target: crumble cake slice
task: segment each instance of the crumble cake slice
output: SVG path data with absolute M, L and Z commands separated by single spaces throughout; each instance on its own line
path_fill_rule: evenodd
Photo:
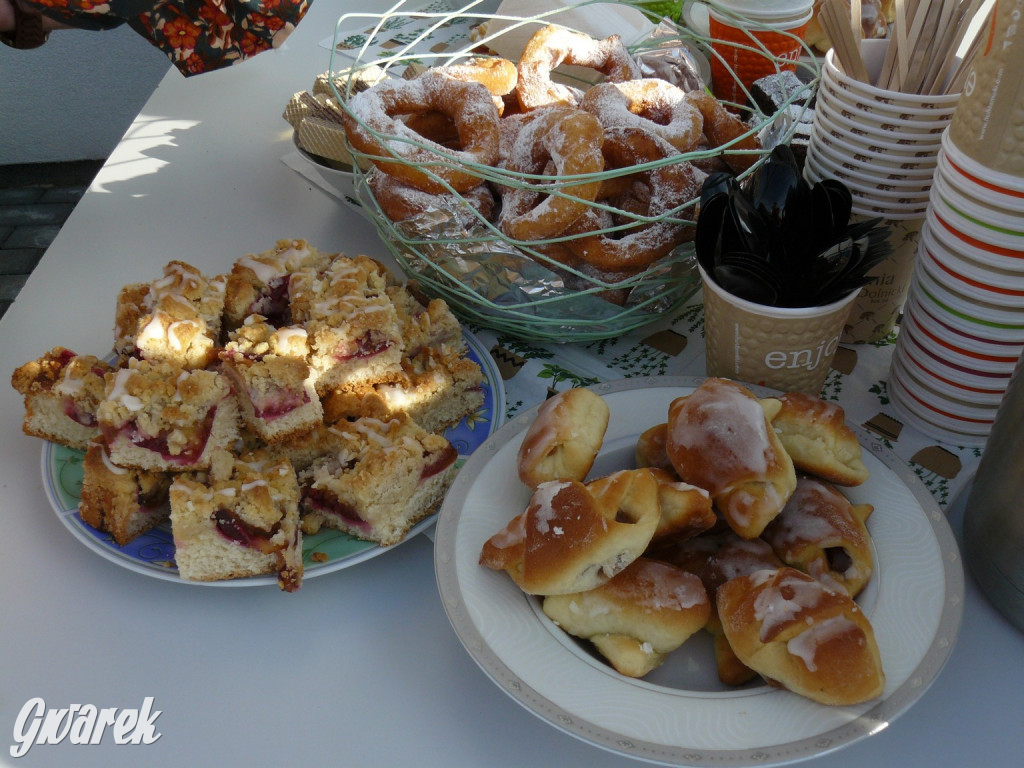
M 420 295 L 413 286 L 405 285 L 388 286 L 387 291 L 396 309 L 402 329 L 406 357 L 415 357 L 427 348 L 446 356 L 459 356 L 466 354 L 467 348 L 460 323 L 443 299 L 429 299 Z
M 376 398 L 378 417 L 391 418 L 404 411 L 427 431 L 439 434 L 480 409 L 484 403 L 484 376 L 480 366 L 468 358 L 440 355 L 427 348 L 414 358 L 403 360 L 401 377 L 391 382 L 375 384 L 372 388 L 359 391 L 336 390 L 323 395 L 323 420 L 331 425 L 340 419 L 351 418 L 365 411 L 371 395 Z
M 277 573 L 280 589 L 291 592 L 300 589 L 303 577 L 302 542 L 298 508 L 299 492 L 294 469 L 286 459 L 271 459 L 259 451 L 236 458 L 224 451 L 217 451 L 207 479 L 182 474 L 175 478 L 170 488 L 171 523 L 175 546 L 175 558 L 180 578 L 192 581 L 214 581 Z
M 97 416 L 113 462 L 120 466 L 159 471 L 182 471 L 208 469 L 213 449 L 229 447 L 239 436 L 237 403 L 226 375 L 212 370 L 194 370 L 170 363 L 131 359 L 127 367 L 105 374 L 105 399 L 98 405 Z
M 317 459 L 299 474 L 303 531 L 310 534 L 326 526 L 389 547 L 401 541 L 415 524 L 435 512 L 455 475 L 457 452 L 444 437 L 426 432 L 405 413 L 386 421 L 365 417 L 335 425 L 344 435 L 347 443 L 336 453 Z
M 250 315 L 237 330 L 230 333 L 229 340 L 220 354 L 225 372 L 231 377 L 238 395 L 242 416 L 249 428 L 265 443 L 272 444 L 308 432 L 323 421 L 322 405 L 314 387 L 312 372 L 306 360 L 308 350 L 306 329 L 297 326 L 275 329 L 262 315 Z
M 79 355 L 63 347 L 55 347 L 41 357 L 20 366 L 12 374 L 12 385 L 24 398 L 23 433 L 84 451 L 91 440 L 101 434 L 96 412 L 99 404 L 104 398 L 104 376 L 114 369 L 111 365 L 91 355 Z
M 354 388 L 400 377 L 404 343 L 397 312 L 386 290 L 391 278 L 386 268 L 366 256 L 342 257 L 334 259 L 326 270 L 319 272 L 309 269 L 294 273 L 292 280 L 292 318 L 307 329 L 310 352 L 308 360 L 315 376 L 315 385 L 319 395 L 337 388 Z
M 226 295 L 223 320 L 226 331 L 232 331 L 239 327 L 249 315 L 259 314 L 267 318 L 273 325 L 281 327 L 293 324 L 290 306 L 290 282 L 292 273 L 305 269 L 324 270 L 335 255 L 321 252 L 303 239 L 279 240 L 274 248 L 257 254 L 249 254 L 236 260 L 226 280 Z
M 120 546 L 124 546 L 137 537 L 168 520 L 170 515 L 169 492 L 172 476 L 168 473 L 136 469 L 117 466 L 110 458 L 105 442 L 101 437 L 90 441 L 83 460 L 83 475 L 79 513 L 82 520 L 95 529 L 109 533 Z
M 123 288 L 119 295 L 115 318 L 115 350 L 122 358 L 130 356 L 149 360 L 179 363 L 192 368 L 203 368 L 215 360 L 220 335 L 225 296 L 226 276 L 206 277 L 196 267 L 175 259 L 164 266 L 163 277 L 144 285 L 132 284 Z

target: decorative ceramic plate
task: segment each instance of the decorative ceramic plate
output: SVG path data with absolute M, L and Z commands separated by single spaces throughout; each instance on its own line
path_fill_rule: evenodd
M 944 516 L 927 490 L 898 457 L 866 433 L 858 432 L 871 478 L 861 486 L 843 490 L 852 502 L 875 505 L 868 522 L 874 548 L 876 570 L 858 602 L 874 626 L 887 681 L 882 697 L 857 706 L 828 707 L 758 682 L 730 690 L 718 681 L 709 634 L 700 632 L 671 654 L 665 664 L 640 681 L 620 675 L 582 643 L 563 632 L 542 613 L 539 599 L 524 594 L 505 574 L 478 565 L 482 544 L 529 504 L 530 492 L 517 478 L 516 458 L 524 433 L 537 413 L 533 408 L 506 425 L 476 451 L 456 479 L 439 514 L 435 536 L 435 566 L 443 603 L 454 629 L 471 656 L 501 689 L 546 722 L 586 742 L 633 758 L 673 765 L 762 766 L 785 764 L 828 753 L 881 730 L 922 696 L 944 665 L 954 645 L 962 615 L 964 579 L 958 548 Z M 636 440 L 641 431 L 665 421 L 670 400 L 692 391 L 702 380 L 686 377 L 650 377 L 594 386 L 611 407 L 610 423 L 592 477 L 633 466 Z M 760 396 L 772 392 L 754 388 Z
M 169 522 L 137 538 L 124 547 L 118 545 L 109 534 L 99 531 L 84 523 L 78 513 L 82 475 L 83 452 L 47 442 L 42 452 L 42 476 L 47 497 L 62 522 L 84 544 L 98 554 L 127 569 L 158 578 L 208 586 L 256 586 L 277 583 L 276 575 L 210 582 L 185 582 L 180 579 L 174 561 L 174 545 Z M 460 464 L 497 429 L 504 417 L 504 389 L 501 377 L 490 354 L 472 334 L 464 332 L 469 349 L 469 358 L 480 364 L 485 378 L 483 407 L 444 433 L 458 452 Z M 388 550 L 371 542 L 360 540 L 339 531 L 323 528 L 317 534 L 303 538 L 304 579 L 308 579 L 351 566 L 379 555 Z M 431 527 L 437 518 L 435 514 L 419 523 L 406 536 L 406 541 Z

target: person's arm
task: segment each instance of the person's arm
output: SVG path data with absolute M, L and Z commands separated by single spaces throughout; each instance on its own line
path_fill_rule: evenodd
M 52 30 L 67 28 L 67 25 L 39 13 L 30 7 L 20 4 L 18 0 L 0 0 L 0 42 L 16 48 L 33 48 L 43 44 Z

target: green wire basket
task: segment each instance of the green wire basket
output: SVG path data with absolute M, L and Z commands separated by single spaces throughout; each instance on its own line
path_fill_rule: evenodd
M 529 242 L 511 239 L 492 222 L 479 215 L 468 226 L 452 227 L 455 211 L 396 222 L 385 215 L 368 184 L 374 158 L 350 147 L 354 158 L 354 188 L 365 212 L 377 229 L 383 244 L 410 280 L 429 296 L 441 298 L 467 323 L 529 340 L 551 342 L 591 341 L 611 338 L 647 326 L 677 311 L 700 287 L 692 244 L 685 243 L 641 273 L 620 281 L 607 281 L 556 262 L 546 254 L 550 246 L 567 243 L 571 235 Z M 331 59 L 331 79 L 341 108 L 372 66 L 374 75 L 398 77 L 410 66 L 432 67 L 475 57 L 496 38 L 511 31 L 530 32 L 549 24 L 572 25 L 558 21 L 561 14 L 607 3 L 602 0 L 589 0 L 529 17 L 515 17 L 479 11 L 480 0 L 453 11 L 444 0 L 437 0 L 421 10 L 404 10 L 402 1 L 386 13 L 346 14 L 337 23 Z M 457 166 L 494 185 L 532 189 L 575 199 L 562 189 L 582 181 L 602 180 L 670 163 L 697 162 L 730 153 L 758 155 L 756 165 L 774 143 L 789 141 L 797 123 L 754 112 L 748 121 L 749 131 L 723 147 L 680 154 L 639 166 L 583 176 L 534 176 L 514 173 L 499 167 L 460 162 L 435 150 L 431 167 Z M 621 223 L 596 233 L 627 230 L 669 217 L 693 228 L 699 195 L 657 217 L 624 212 L 599 201 L 587 204 L 618 214 Z M 666 30 L 680 44 L 713 56 L 711 40 L 682 27 L 673 18 L 663 18 L 658 29 L 661 36 L 630 47 L 632 53 L 642 55 L 647 47 L 664 46 Z M 734 145 L 752 134 L 773 134 L 762 150 L 737 149 Z M 798 100 L 807 101 L 819 72 L 813 62 L 807 91 L 793 94 L 780 111 Z M 386 136 L 367 127 L 386 147 L 388 141 L 417 143 L 408 137 Z M 643 11 L 644 2 L 616 2 Z M 471 207 L 448 187 L 463 211 Z M 629 297 L 618 304 L 606 299 L 611 295 Z M 387 162 L 410 163 L 395 153 Z M 751 37 L 751 48 L 760 45 Z

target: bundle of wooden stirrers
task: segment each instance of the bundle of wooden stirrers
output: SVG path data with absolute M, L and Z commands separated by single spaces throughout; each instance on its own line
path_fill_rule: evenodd
M 822 0 L 819 21 L 832 40 L 837 64 L 851 77 L 884 89 L 913 94 L 930 94 L 957 93 L 961 90 L 973 55 L 978 46 L 992 10 L 992 0 L 895 0 L 895 18 L 889 29 L 890 43 L 878 78 L 872 83 L 866 70 L 860 49 L 861 27 L 861 0 Z M 986 19 L 976 18 L 986 5 Z M 965 54 L 957 61 L 962 48 Z

